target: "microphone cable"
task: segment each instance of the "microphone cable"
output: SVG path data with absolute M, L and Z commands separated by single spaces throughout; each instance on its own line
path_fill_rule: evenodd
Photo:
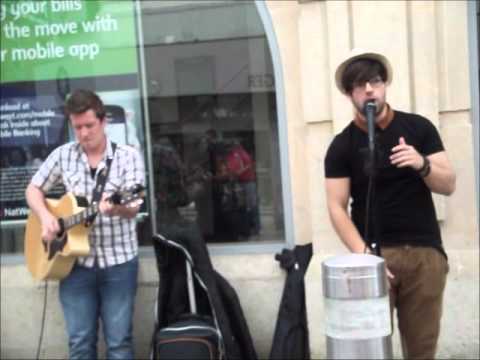
M 40 359 L 40 354 L 43 338 L 45 324 L 46 314 L 47 303 L 48 285 L 48 280 L 45 280 L 44 291 L 44 298 L 42 316 L 41 326 L 39 340 L 37 349 L 36 358 L 38 360 Z

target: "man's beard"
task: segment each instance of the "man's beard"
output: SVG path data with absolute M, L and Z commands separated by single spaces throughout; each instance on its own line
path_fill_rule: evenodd
M 381 114 L 384 109 L 386 105 L 386 103 L 385 101 L 381 101 L 375 100 L 376 110 L 376 111 L 375 115 L 377 116 Z M 360 105 L 356 103 L 354 103 L 355 108 L 359 114 L 364 114 L 364 110 L 366 102 L 371 100 L 367 100 L 362 104 Z

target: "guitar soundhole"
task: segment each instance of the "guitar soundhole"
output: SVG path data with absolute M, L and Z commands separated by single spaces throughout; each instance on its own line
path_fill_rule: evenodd
M 63 249 L 67 241 L 67 234 L 65 233 L 64 235 L 59 238 L 57 238 L 50 243 L 49 253 L 48 256 L 48 260 L 50 260 L 54 257 L 57 252 L 61 252 Z

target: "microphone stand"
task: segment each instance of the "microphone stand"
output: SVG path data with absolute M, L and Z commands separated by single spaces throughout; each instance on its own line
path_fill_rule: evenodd
M 375 192 L 376 188 L 376 166 L 375 143 L 375 128 L 376 106 L 375 101 L 371 100 L 366 102 L 364 109 L 364 113 L 367 119 L 368 139 L 368 160 L 369 166 L 367 167 L 369 171 L 368 176 L 369 177 L 366 204 L 366 214 L 370 215 L 365 219 L 365 239 L 377 256 L 381 256 L 381 252 L 379 244 L 378 233 L 378 228 L 376 222 L 377 208 Z M 369 224 L 371 223 L 373 231 L 373 239 L 370 239 L 369 232 Z

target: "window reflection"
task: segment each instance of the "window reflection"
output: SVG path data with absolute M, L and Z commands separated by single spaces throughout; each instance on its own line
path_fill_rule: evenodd
M 145 59 L 153 166 L 154 187 L 157 212 L 154 217 L 159 231 L 169 231 L 178 224 L 192 228 L 210 242 L 267 241 L 283 241 L 284 237 L 276 107 L 273 69 L 267 41 L 254 2 L 194 2 L 190 3 L 142 2 L 142 20 L 145 37 Z

